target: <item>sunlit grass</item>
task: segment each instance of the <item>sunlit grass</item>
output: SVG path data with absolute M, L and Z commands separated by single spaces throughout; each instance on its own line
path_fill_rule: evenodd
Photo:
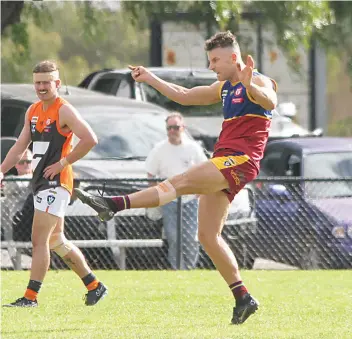
M 82 298 L 85 290 L 80 280 L 70 271 L 49 271 L 39 297 L 39 307 L 31 309 L 2 308 L 2 338 L 139 338 L 261 338 L 352 338 L 352 271 L 243 271 L 243 279 L 252 293 L 261 303 L 260 309 L 245 324 L 238 326 L 230 325 L 233 303 L 232 295 L 217 271 L 100 271 L 96 274 L 109 286 L 109 295 L 99 304 L 93 307 L 86 307 Z M 28 272 L 2 272 L 2 303 L 10 302 L 23 295 L 29 275 Z

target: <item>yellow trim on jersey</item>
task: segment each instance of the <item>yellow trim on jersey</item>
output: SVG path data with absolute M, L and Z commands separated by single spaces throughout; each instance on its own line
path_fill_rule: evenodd
M 238 117 L 231 117 L 233 118 L 224 119 L 224 121 L 229 121 L 240 118 Z
M 233 83 L 231 82 L 232 87 L 233 86 L 236 86 L 237 84 L 241 82 L 242 81 L 238 81 Z
M 226 81 L 222 81 L 220 82 L 219 91 L 219 96 L 222 101 L 222 89 Z
M 263 116 L 256 114 L 247 114 L 244 116 L 256 117 L 268 120 L 272 119 L 265 116 Z
M 211 162 L 220 170 L 227 168 L 231 168 L 242 164 L 248 161 L 251 158 L 247 155 L 241 155 L 237 156 L 228 156 L 218 157 L 210 159 Z
M 252 117 L 256 117 L 268 120 L 269 120 L 271 119 L 265 116 L 262 116 L 258 114 L 244 114 L 246 115 L 234 117 L 226 119 L 223 120 L 225 121 L 229 121 L 243 117 L 249 116 Z

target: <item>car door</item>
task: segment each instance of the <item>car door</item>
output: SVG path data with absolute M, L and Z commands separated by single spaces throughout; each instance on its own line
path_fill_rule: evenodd
M 281 149 L 274 150 L 267 155 L 264 162 L 265 168 L 270 174 L 272 176 L 282 178 L 273 181 L 266 186 L 267 195 L 270 201 L 267 205 L 274 209 L 276 214 L 287 220 L 293 220 L 294 216 L 298 210 L 302 200 L 302 195 L 301 182 L 296 180 L 294 177 L 300 177 L 302 172 L 302 155 L 299 149 L 296 149 L 289 144 L 285 144 Z
M 296 234 L 295 226 L 300 204 L 300 200 L 292 194 L 290 178 L 293 176 L 290 171 L 289 161 L 294 157 L 299 156 L 299 152 L 294 149 L 289 143 L 281 142 L 276 142 L 272 145 L 268 146 L 261 164 L 261 170 L 259 178 L 270 177 L 274 178 L 269 181 L 257 182 L 256 199 L 258 225 L 257 238 L 258 236 L 257 247 L 258 254 L 269 259 L 290 264 L 297 264 L 294 262 L 295 256 L 292 248 L 296 240 L 295 234 Z M 286 182 L 285 177 L 289 179 Z
M 287 189 L 287 184 L 283 179 L 287 165 L 285 162 L 288 160 L 286 159 L 287 149 L 284 143 L 276 143 L 268 147 L 261 162 L 261 167 L 258 179 L 259 179 L 256 183 L 256 201 L 257 209 L 261 217 L 263 217 L 263 222 L 270 223 L 270 219 L 279 219 L 284 212 L 285 215 L 285 205 L 288 199 L 289 192 Z M 273 177 L 273 179 L 269 181 L 264 180 L 267 177 Z M 282 178 L 278 181 L 276 178 L 278 177 Z M 260 181 L 261 178 L 264 181 Z

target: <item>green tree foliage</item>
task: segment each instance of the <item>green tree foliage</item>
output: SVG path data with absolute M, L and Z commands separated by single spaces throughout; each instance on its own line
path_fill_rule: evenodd
M 352 2 L 336 1 L 178 1 L 161 1 L 157 2 L 151 1 L 129 1 L 123 3 L 124 8 L 130 13 L 136 22 L 141 13 L 146 13 L 148 17 L 152 17 L 162 21 L 169 17 L 167 13 L 188 13 L 189 20 L 195 23 L 206 20 L 211 24 L 222 30 L 230 30 L 237 33 L 238 23 L 242 20 L 248 20 L 255 28 L 259 19 L 264 26 L 270 26 L 270 29 L 274 28 L 276 35 L 276 41 L 286 54 L 294 62 L 298 47 L 302 45 L 308 49 L 313 38 L 317 39 L 326 49 L 346 53 L 351 57 L 349 66 L 352 74 Z M 291 66 L 296 64 L 292 61 Z
M 29 69 L 41 58 L 51 58 L 58 59 L 61 65 L 65 66 L 68 81 L 74 85 L 89 71 L 106 67 L 120 67 L 130 63 L 139 63 L 148 64 L 149 31 L 148 22 L 152 19 L 163 20 L 177 17 L 175 13 L 187 13 L 187 19 L 194 23 L 207 21 L 211 27 L 223 30 L 229 29 L 237 33 L 238 24 L 242 20 L 247 20 L 256 27 L 258 20 L 275 30 L 277 42 L 284 50 L 291 61 L 295 59 L 298 44 L 309 47 L 312 37 L 318 39 L 327 50 L 338 55 L 346 53 L 350 59 L 349 68 L 352 77 L 352 2 L 346 1 L 195 1 L 121 1 L 122 12 L 108 5 L 108 1 L 68 1 L 2 1 L 2 81 L 26 81 L 30 78 Z
M 149 57 L 149 31 L 144 27 L 137 28 L 131 24 L 129 19 L 124 12 L 104 6 L 97 7 L 88 2 L 54 2 L 50 1 L 41 3 L 25 2 L 19 22 L 8 26 L 2 33 L 2 82 L 31 82 L 31 70 L 38 61 L 45 59 L 57 60 L 68 84 L 77 85 L 89 72 L 104 68 L 116 68 L 125 67 L 130 63 L 140 63 L 147 64 Z

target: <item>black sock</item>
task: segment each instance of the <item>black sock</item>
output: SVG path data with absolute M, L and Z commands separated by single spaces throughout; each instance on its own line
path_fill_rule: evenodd
M 40 289 L 42 285 L 42 282 L 33 280 L 29 280 L 29 282 L 27 288 L 28 289 L 29 289 L 37 293 L 39 293 Z
M 95 280 L 96 280 L 96 276 L 92 273 L 89 273 L 89 274 L 82 278 L 82 280 L 85 286 L 89 285 L 89 284 Z

